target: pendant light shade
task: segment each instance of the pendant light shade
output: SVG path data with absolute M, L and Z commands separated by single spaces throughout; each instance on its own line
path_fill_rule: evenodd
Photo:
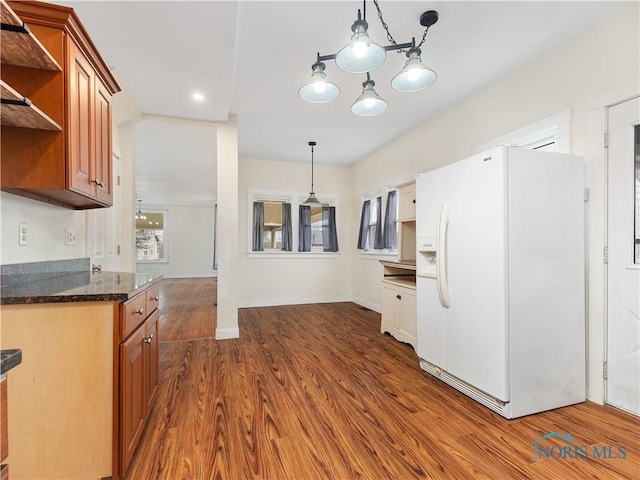
M 392 80 L 391 85 L 396 91 L 403 92 L 413 92 L 418 91 L 433 85 L 437 78 L 436 72 L 424 66 L 421 60 L 421 49 L 413 47 L 407 53 L 408 58 L 403 69 Z
M 375 83 L 374 81 L 370 79 L 370 75 L 367 72 L 367 80 L 363 84 L 363 92 L 352 105 L 351 108 L 352 113 L 361 116 L 374 116 L 382 113 L 387 109 L 388 105 L 386 101 L 380 97 L 374 89 Z
M 318 61 L 312 65 L 312 70 L 311 81 L 303 86 L 299 90 L 299 94 L 302 99 L 311 103 L 324 103 L 332 101 L 340 95 L 340 89 L 335 84 L 326 80 L 325 65 L 323 62 Z
M 314 158 L 313 156 L 316 143 L 315 141 L 309 141 L 309 145 L 311 148 L 311 167 L 312 165 L 311 174 L 311 191 L 308 198 L 303 202 L 303 205 L 308 206 L 317 206 L 322 204 L 316 197 L 314 191 L 313 177 L 314 169 Z
M 385 49 L 370 39 L 367 31 L 368 27 L 368 23 L 362 19 L 360 10 L 358 10 L 358 18 L 353 24 L 351 28 L 353 32 L 350 43 L 339 51 L 336 55 L 335 60 L 337 66 L 342 70 L 349 73 L 366 73 L 374 70 L 383 64 L 386 58 L 386 53 Z

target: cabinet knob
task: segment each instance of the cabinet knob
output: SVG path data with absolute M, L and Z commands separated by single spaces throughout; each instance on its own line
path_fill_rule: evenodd
M 135 314 L 143 315 L 144 314 L 144 310 L 143 308 L 139 308 L 139 309 L 134 311 Z
M 416 199 L 413 199 L 412 202 L 414 204 L 416 204 Z
M 150 334 L 148 338 L 149 338 L 150 341 L 153 340 L 154 334 L 152 334 L 154 333 Z
M 153 299 L 156 301 L 158 301 L 159 300 L 159 296 L 157 294 Z
M 402 298 L 400 294 L 397 294 L 396 297 L 398 300 L 402 300 L 400 299 Z
M 105 187 L 106 185 L 105 183 L 97 179 L 96 179 L 92 182 L 96 185 L 100 187 Z
M 145 337 L 143 340 L 144 343 L 146 344 L 150 344 L 151 342 L 151 341 L 150 337 Z

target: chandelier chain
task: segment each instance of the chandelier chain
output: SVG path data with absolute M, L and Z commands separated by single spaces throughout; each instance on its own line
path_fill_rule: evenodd
M 377 0 L 372 0 L 377 10 L 377 14 L 384 29 L 385 29 L 388 41 L 393 45 L 397 45 L 396 41 L 391 34 L 389 30 L 388 24 L 384 21 L 382 13 Z M 424 44 L 429 28 L 430 27 L 426 27 L 420 43 L 415 47 L 420 48 Z M 397 52 L 400 53 L 408 51 L 408 50 L 397 49 Z

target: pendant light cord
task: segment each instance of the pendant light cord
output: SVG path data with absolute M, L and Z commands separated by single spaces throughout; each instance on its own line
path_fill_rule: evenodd
M 377 10 L 378 17 L 382 25 L 386 32 L 388 41 L 393 45 L 397 45 L 397 43 L 389 31 L 388 24 L 384 21 L 382 13 L 377 0 L 372 0 Z M 426 27 L 421 41 L 417 47 L 419 48 L 424 44 L 429 28 L 430 27 Z M 406 50 L 398 49 L 398 53 L 403 52 Z M 366 6 L 366 0 L 365 1 Z
M 312 193 L 316 193 L 314 191 L 314 181 L 313 183 L 314 177 L 314 147 L 312 144 L 311 148 L 312 164 L 312 172 L 311 191 Z

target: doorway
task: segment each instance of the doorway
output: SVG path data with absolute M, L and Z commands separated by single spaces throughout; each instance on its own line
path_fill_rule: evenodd
M 606 403 L 636 415 L 640 416 L 640 96 L 608 108 L 607 199 L 607 238 L 605 254 L 607 273 L 607 313 L 605 378 L 606 382 Z

